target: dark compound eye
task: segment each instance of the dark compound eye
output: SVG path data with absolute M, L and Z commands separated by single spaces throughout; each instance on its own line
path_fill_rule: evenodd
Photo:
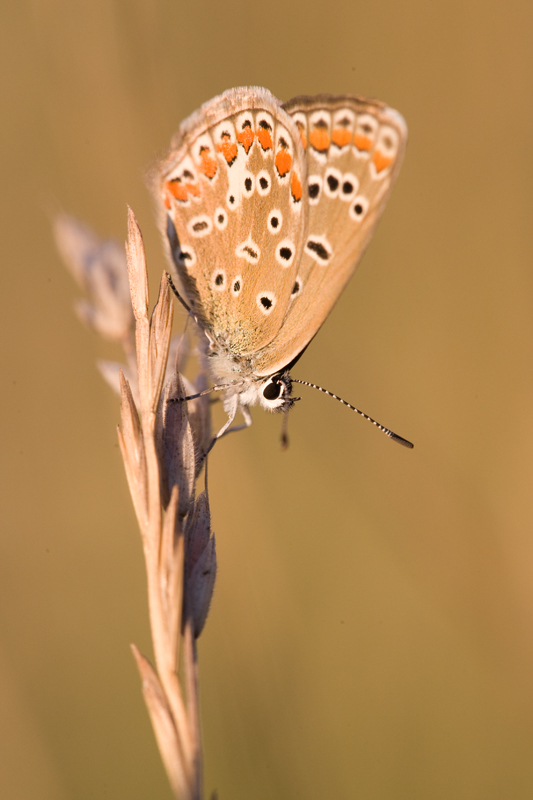
M 283 385 L 281 382 L 272 380 L 264 387 L 263 391 L 263 395 L 265 399 L 269 400 L 273 400 L 277 399 L 281 396 L 283 389 Z

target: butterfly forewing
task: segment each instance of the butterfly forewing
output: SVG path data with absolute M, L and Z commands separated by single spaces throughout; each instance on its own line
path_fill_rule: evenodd
M 166 228 L 172 256 L 188 300 L 209 336 L 223 343 L 232 352 L 238 355 L 254 354 L 277 338 L 291 301 L 299 261 L 307 236 L 306 156 L 296 124 L 270 93 L 257 87 L 231 90 L 207 104 L 181 125 L 170 154 L 160 168 L 160 193 L 166 216 Z
M 296 123 L 307 160 L 306 200 L 309 210 L 308 230 L 295 280 L 297 287 L 278 335 L 257 357 L 256 372 L 260 375 L 272 374 L 294 360 L 318 331 L 340 295 L 362 256 L 386 203 L 403 158 L 408 131 L 401 115 L 377 101 L 368 101 L 353 97 L 319 96 L 296 98 L 283 105 Z

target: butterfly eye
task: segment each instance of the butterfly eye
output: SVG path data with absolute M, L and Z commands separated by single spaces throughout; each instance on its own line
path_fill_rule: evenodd
M 268 400 L 276 400 L 282 395 L 283 391 L 283 384 L 279 381 L 273 379 L 267 383 L 263 389 L 263 397 Z

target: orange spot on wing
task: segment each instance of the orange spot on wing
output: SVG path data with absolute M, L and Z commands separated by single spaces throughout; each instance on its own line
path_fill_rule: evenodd
M 184 184 L 177 180 L 172 180 L 167 182 L 166 187 L 170 195 L 180 202 L 187 202 L 189 194 L 198 197 L 200 196 L 200 188 L 195 184 L 190 183 Z
M 346 128 L 337 128 L 332 131 L 331 140 L 337 147 L 341 148 L 349 144 L 351 139 L 351 132 Z
M 188 193 L 196 197 L 199 197 L 201 193 L 200 190 L 199 186 L 196 184 L 189 183 L 185 185 L 185 186 Z
M 166 191 L 165 190 L 164 203 L 164 204 L 167 210 L 170 210 L 171 208 L 171 201 L 169 195 L 170 194 Z
M 211 179 L 215 176 L 217 169 L 217 164 L 215 159 L 209 154 L 209 150 L 206 148 L 201 150 L 200 154 L 201 162 L 200 169 L 207 178 Z
M 354 139 L 354 143 L 356 148 L 361 151 L 369 151 L 372 146 L 372 142 L 370 138 L 361 134 L 355 134 Z
M 285 147 L 281 147 L 276 154 L 275 163 L 278 173 L 280 177 L 284 177 L 289 171 L 291 167 L 292 163 L 292 158 Z
M 250 125 L 246 125 L 241 132 L 237 134 L 237 140 L 244 148 L 247 155 L 253 143 L 254 139 L 254 133 L 252 130 Z
M 186 186 L 176 179 L 171 181 L 167 182 L 166 186 L 168 191 L 172 197 L 179 201 L 184 202 L 187 200 L 187 190 Z
M 293 171 L 291 179 L 291 192 L 293 199 L 297 202 L 301 200 L 302 196 L 302 187 L 301 183 L 297 174 Z
M 260 143 L 263 150 L 267 150 L 272 149 L 273 144 L 270 130 L 267 128 L 259 127 L 256 133 L 258 140 Z
M 320 152 L 328 150 L 330 144 L 330 140 L 329 135 L 326 129 L 322 128 L 315 128 L 310 132 L 309 139 L 310 143 L 314 149 Z
M 217 150 L 222 153 L 225 159 L 230 166 L 233 163 L 237 155 L 237 144 L 231 142 L 229 136 L 224 135 L 221 143 L 217 145 Z
M 393 159 L 384 155 L 381 151 L 377 150 L 374 153 L 372 160 L 378 173 L 384 169 L 385 169 L 392 163 Z

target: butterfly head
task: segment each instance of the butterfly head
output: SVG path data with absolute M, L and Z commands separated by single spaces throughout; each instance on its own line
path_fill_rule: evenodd
M 297 398 L 291 397 L 292 391 L 292 383 L 288 371 L 271 376 L 258 384 L 259 402 L 262 407 L 266 410 L 277 412 L 284 411 L 288 411 L 293 405 Z

